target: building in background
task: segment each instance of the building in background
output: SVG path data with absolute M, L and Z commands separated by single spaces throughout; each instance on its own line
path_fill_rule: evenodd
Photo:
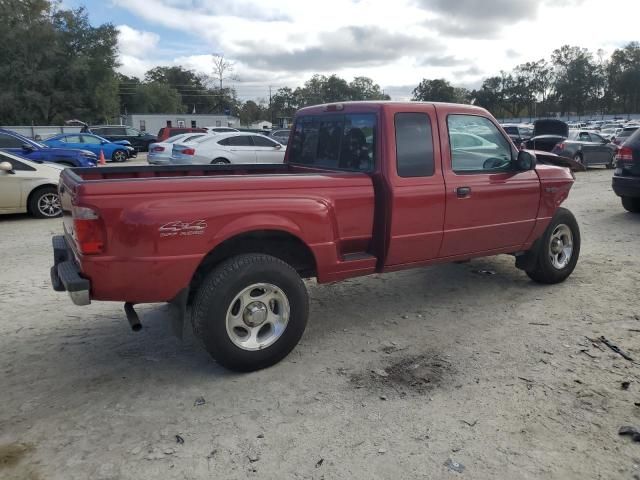
M 214 127 L 240 127 L 240 122 L 239 118 L 228 115 L 186 114 L 128 114 L 124 120 L 125 124 L 141 131 L 156 135 L 162 127 L 189 128 Z
M 254 129 L 267 130 L 271 130 L 272 128 L 272 123 L 268 121 L 262 120 L 264 121 L 259 121 L 251 123 L 249 127 L 249 128 Z

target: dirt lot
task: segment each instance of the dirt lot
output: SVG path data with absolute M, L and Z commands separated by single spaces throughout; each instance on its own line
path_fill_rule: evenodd
M 533 284 L 507 256 L 359 279 L 326 286 L 310 284 L 311 320 L 301 344 L 279 365 L 257 373 L 238 375 L 223 370 L 190 340 L 182 343 L 171 335 L 164 305 L 140 305 L 144 330 L 131 333 L 120 304 L 96 303 L 88 307 L 74 307 L 65 294 L 55 294 L 49 286 L 50 236 L 60 231 L 60 220 L 40 221 L 19 215 L 0 218 L 0 236 L 3 255 L 0 299 L 0 478 L 28 479 L 357 478 L 583 479 L 640 478 L 640 444 L 617 434 L 621 425 L 640 425 L 640 367 L 588 338 L 607 337 L 640 361 L 640 217 L 625 213 L 610 187 L 611 170 L 581 172 L 567 205 L 576 213 L 583 233 L 582 255 L 575 273 L 562 285 L 550 287 Z M 460 474 L 443 465 L 450 459 L 465 466 Z

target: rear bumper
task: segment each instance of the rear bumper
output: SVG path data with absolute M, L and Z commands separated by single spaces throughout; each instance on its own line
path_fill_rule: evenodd
M 618 176 L 614 175 L 612 181 L 612 188 L 616 195 L 623 197 L 640 198 L 640 177 L 634 176 Z
M 80 270 L 75 260 L 72 252 L 64 236 L 59 235 L 52 238 L 52 242 L 54 257 L 54 264 L 51 268 L 50 274 L 52 286 L 55 291 L 67 291 L 74 304 L 82 306 L 91 304 L 90 293 L 91 285 L 89 280 L 80 276 Z

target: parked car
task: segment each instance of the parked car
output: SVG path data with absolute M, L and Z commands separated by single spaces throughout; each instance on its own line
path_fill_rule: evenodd
M 174 127 L 164 127 L 159 130 L 156 141 L 153 143 L 162 142 L 171 137 L 182 134 L 193 133 L 208 133 L 207 129 L 203 128 L 196 128 Z
M 178 142 L 173 144 L 171 164 L 229 164 L 252 163 L 282 163 L 284 159 L 285 149 L 283 145 L 263 135 L 240 132 L 233 133 L 223 133 L 198 138 L 189 142 Z
M 96 165 L 97 161 L 97 156 L 93 153 L 87 150 L 82 150 L 67 148 L 53 148 L 43 143 L 32 140 L 17 133 L 12 131 L 0 128 L 0 149 L 10 152 L 33 161 L 40 161 L 51 162 L 70 167 L 92 167 Z
M 170 163 L 172 152 L 173 144 L 180 141 L 189 142 L 201 137 L 208 135 L 208 133 L 184 133 L 169 138 L 162 142 L 153 143 L 149 145 L 149 152 L 147 156 L 147 160 L 149 164 L 157 165 L 161 165 Z
M 38 161 L 31 161 L 7 152 L 0 152 L 0 214 L 17 213 L 28 213 L 37 218 L 53 218 L 61 215 L 62 211 L 57 186 L 59 181 L 60 173 L 65 167 L 53 163 Z
M 275 140 L 283 145 L 287 145 L 289 141 L 291 133 L 291 129 L 276 129 L 278 130 L 274 130 L 270 133 L 270 137 L 271 137 Z
M 239 132 L 239 130 L 231 127 L 202 127 L 210 133 L 228 133 Z
M 143 152 L 148 151 L 148 145 L 156 141 L 156 137 L 148 133 L 140 131 L 134 128 L 122 125 L 100 125 L 83 128 L 82 133 L 92 133 L 113 142 L 125 140 L 129 141 L 131 145 L 139 152 Z
M 618 128 L 611 127 L 607 128 L 604 128 L 599 131 L 599 133 L 603 138 L 608 139 L 611 143 L 614 140 L 618 133 L 622 131 L 622 128 Z
M 568 138 L 569 132 L 568 124 L 562 121 L 554 119 L 541 119 L 534 122 L 533 136 L 528 140 L 524 142 L 524 147 L 527 149 L 551 152 L 557 144 L 562 142 Z
M 613 168 L 615 163 L 615 158 L 618 148 L 607 139 L 592 131 L 578 130 L 570 130 L 567 139 L 555 145 L 552 152 L 560 156 L 571 158 L 582 165 L 585 168 L 596 165 L 604 165 L 608 168 Z
M 619 146 L 623 144 L 634 132 L 640 128 L 639 126 L 626 126 L 619 132 L 613 140 L 612 143 Z
M 42 142 L 51 147 L 64 147 L 74 149 L 89 150 L 99 157 L 101 150 L 103 153 L 106 161 L 123 162 L 137 155 L 136 149 L 132 147 L 128 141 L 111 142 L 99 136 L 87 133 L 79 134 L 62 134 L 54 136 Z
M 520 146 L 524 142 L 528 140 L 532 137 L 533 133 L 533 128 L 527 125 L 515 124 L 504 124 L 503 127 L 505 131 L 516 145 L 516 146 Z
M 612 182 L 612 187 L 616 195 L 620 197 L 624 208 L 628 211 L 634 213 L 640 213 L 640 129 L 637 129 L 619 148 L 616 158 L 616 167 Z
M 284 165 L 208 165 L 102 168 L 98 177 L 89 170 L 64 171 L 60 183 L 66 235 L 53 237 L 54 263 L 51 279 L 55 291 L 68 291 L 74 304 L 85 305 L 94 300 L 125 302 L 125 312 L 134 331 L 142 328 L 134 307 L 138 303 L 169 302 L 170 319 L 179 333 L 188 308 L 195 334 L 221 365 L 240 371 L 256 370 L 279 362 L 294 348 L 304 332 L 309 312 L 308 296 L 302 278 L 316 277 L 320 284 L 354 277 L 499 254 L 515 255 L 516 265 L 537 283 L 554 284 L 564 281 L 574 271 L 580 252 L 580 230 L 572 213 L 560 206 L 568 196 L 574 180 L 569 169 L 539 164 L 530 151 L 518 151 L 489 112 L 476 106 L 430 103 L 351 102 L 310 107 L 298 111 Z M 450 146 L 449 134 L 453 131 L 465 133 L 471 124 L 481 124 L 492 136 L 493 151 L 458 150 Z

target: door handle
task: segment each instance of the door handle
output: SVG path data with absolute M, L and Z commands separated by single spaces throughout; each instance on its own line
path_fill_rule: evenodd
M 466 198 L 470 196 L 471 192 L 471 188 L 467 186 L 463 187 L 457 187 L 456 189 L 456 193 L 458 198 Z

